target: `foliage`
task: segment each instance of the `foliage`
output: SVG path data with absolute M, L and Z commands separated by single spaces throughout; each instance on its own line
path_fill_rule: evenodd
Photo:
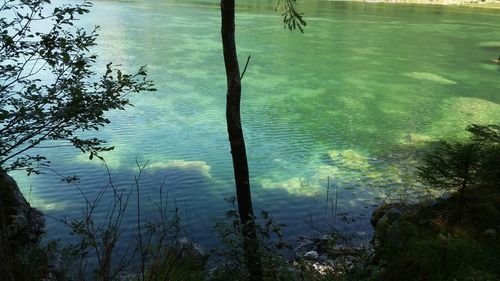
M 467 130 L 473 135 L 472 139 L 477 142 L 489 144 L 500 144 L 500 126 L 498 125 L 481 125 L 473 124 L 469 126 L 468 125 Z
M 234 205 L 235 197 L 227 199 L 233 204 L 233 209 L 226 211 L 224 219 L 216 221 L 215 228 L 223 247 L 213 250 L 217 267 L 211 275 L 211 280 L 249 280 L 250 278 L 243 246 L 243 226 Z M 284 240 L 282 229 L 285 225 L 276 223 L 275 221 L 267 212 L 263 211 L 261 215 L 264 224 L 253 224 L 256 229 L 258 244 L 258 254 L 262 262 L 263 268 L 263 276 L 264 280 L 293 280 L 293 274 L 283 254 L 283 250 L 291 248 Z
M 472 135 L 471 139 L 481 146 L 479 174 L 478 178 L 481 184 L 493 186 L 500 189 L 500 126 L 496 125 L 470 125 L 467 129 Z
M 298 28 L 302 33 L 304 32 L 303 28 L 307 25 L 303 18 L 303 14 L 298 11 L 296 5 L 296 0 L 278 0 L 275 10 L 277 10 L 280 6 L 284 8 L 282 14 L 284 27 L 292 31 Z
M 459 199 L 459 205 L 463 198 L 464 192 L 470 186 L 481 184 L 485 184 L 499 187 L 500 177 L 500 127 L 496 125 L 471 125 L 466 129 L 473 134 L 468 141 L 450 143 L 444 140 L 438 142 L 423 156 L 422 163 L 418 168 L 418 175 L 422 182 L 432 187 L 448 191 L 460 190 Z
M 22 281 L 41 280 L 46 277 L 49 271 L 49 265 L 47 253 L 50 252 L 51 244 L 44 246 L 38 241 L 36 243 L 23 245 L 22 247 L 15 252 L 13 266 L 12 271 L 14 275 L 16 280 Z
M 376 262 L 370 266 L 368 276 L 357 280 L 458 280 L 498 280 L 500 272 L 496 265 L 500 262 L 498 236 L 488 234 L 487 229 L 493 228 L 500 218 L 498 211 L 496 215 L 491 213 L 491 209 L 498 209 L 500 197 L 493 189 L 473 189 L 467 201 L 474 204 L 466 204 L 466 223 L 456 224 L 450 219 L 454 211 L 454 205 L 446 199 L 432 205 L 418 205 L 397 220 L 392 223 L 377 225 L 376 234 L 377 239 Z M 485 208 L 477 208 L 478 203 L 491 207 Z
M 433 146 L 422 158 L 422 163 L 418 168 L 418 175 L 422 182 L 432 187 L 448 191 L 456 190 L 460 191 L 458 201 L 459 207 L 462 202 L 465 191 L 469 186 L 486 185 L 500 188 L 500 126 L 496 125 L 477 125 L 473 124 L 466 128 L 472 135 L 468 141 L 450 143 L 442 140 Z
M 83 217 L 69 220 L 61 219 L 60 221 L 69 227 L 72 235 L 76 236 L 77 243 L 64 247 L 59 251 L 59 255 L 64 257 L 64 274 L 76 280 L 83 281 L 89 276 L 98 281 L 126 280 L 135 281 L 178 280 L 200 280 L 205 266 L 205 257 L 198 256 L 194 243 L 187 239 L 181 239 L 182 228 L 178 207 L 168 210 L 167 195 L 164 191 L 164 185 L 160 186 L 158 199 L 160 199 L 154 214 L 145 216 L 140 207 L 140 182 L 145 166 L 138 165 L 139 171 L 132 189 L 120 188 L 114 185 L 110 173 L 108 185 L 102 186 L 95 199 L 89 201 L 77 183 L 72 182 L 81 193 L 86 204 Z M 126 228 L 122 223 L 125 218 L 135 216 L 136 224 L 131 230 Z M 137 203 L 135 212 L 130 211 L 134 196 Z M 104 213 L 104 216 L 98 215 Z
M 44 155 L 28 153 L 36 148 L 42 148 L 41 144 L 50 141 L 65 141 L 84 152 L 89 152 L 92 158 L 102 151 L 112 150 L 102 139 L 81 137 L 76 133 L 97 130 L 111 121 L 104 114 L 112 109 L 123 109 L 130 104 L 127 98 L 128 93 L 154 90 L 151 81 L 147 80 L 145 67 L 141 67 L 136 74 L 125 74 L 108 62 L 104 74 L 99 77 L 92 69 L 98 56 L 89 51 L 96 43 L 97 27 L 90 32 L 74 25 L 80 15 L 88 14 L 91 4 L 87 0 L 80 4 L 72 4 L 53 8 L 50 0 L 25 1 L 21 0 L 7 0 L 0 4 L 0 165 L 4 170 L 25 169 L 29 172 L 41 172 L 38 168 L 50 164 Z M 56 147 L 62 144 L 58 143 L 50 143 L 49 147 Z
M 462 143 L 458 142 L 454 143 L 449 143 L 443 140 L 437 143 L 427 155 L 422 158 L 423 165 L 419 167 L 418 175 L 422 179 L 424 183 L 434 187 L 446 190 L 463 189 L 468 185 L 476 181 L 476 175 L 479 158 L 479 147 L 477 143 Z
M 371 263 L 356 280 L 464 280 L 499 280 L 500 276 L 498 265 L 500 261 L 498 254 L 500 243 L 498 233 L 500 217 L 500 199 L 499 186 L 500 130 L 498 125 L 471 125 L 467 129 L 471 134 L 470 140 L 452 143 L 440 141 L 423 157 L 422 166 L 418 167 L 420 179 L 432 187 L 455 192 L 447 199 L 440 198 L 431 202 L 411 206 L 395 220 L 379 221 L 376 227 L 376 254 Z M 458 199 L 462 213 L 459 221 L 456 220 L 456 199 Z M 467 196 L 462 195 L 467 187 Z
M 330 265 L 322 265 L 314 260 L 310 260 L 297 254 L 290 244 L 286 242 L 283 232 L 284 224 L 277 223 L 273 217 L 267 212 L 263 211 L 255 226 L 258 237 L 259 248 L 258 253 L 263 265 L 263 280 L 280 280 L 287 281 L 291 280 L 316 281 L 339 281 L 356 280 L 354 276 L 355 268 L 352 263 L 342 259 L 339 253 L 334 251 L 330 253 L 328 249 L 332 249 L 336 246 L 338 241 L 346 242 L 350 238 L 336 233 L 327 236 L 331 237 L 329 244 L 321 246 L 327 255 L 334 259 Z M 219 238 L 222 243 L 222 247 L 213 250 L 213 260 L 216 266 L 209 275 L 209 280 L 220 281 L 239 280 L 244 281 L 252 279 L 247 268 L 243 248 L 243 241 L 242 226 L 233 205 L 233 209 L 227 211 L 224 218 L 216 221 L 215 228 Z M 366 250 L 359 253 L 353 250 L 350 255 L 357 256 L 353 261 L 358 262 L 365 259 Z M 234 202 L 234 198 L 230 197 L 227 201 Z M 351 270 L 354 272 L 346 272 Z

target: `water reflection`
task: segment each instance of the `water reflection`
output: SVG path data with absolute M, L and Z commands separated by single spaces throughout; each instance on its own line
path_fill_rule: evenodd
M 291 236 L 310 232 L 311 228 L 304 220 L 325 220 L 339 228 L 347 227 L 370 236 L 369 215 L 374 205 L 406 187 L 410 178 L 406 173 L 419 146 L 440 137 L 463 138 L 465 125 L 471 122 L 488 123 L 500 120 L 498 70 L 482 62 L 496 55 L 491 38 L 500 37 L 500 31 L 497 27 L 500 15 L 486 10 L 476 11 L 451 7 L 426 7 L 309 1 L 302 6 L 309 24 L 305 34 L 285 32 L 278 14 L 274 12 L 274 1 L 249 1 L 239 1 L 238 20 L 238 41 L 240 57 L 253 56 L 243 82 L 243 124 L 245 129 L 256 210 L 267 209 L 280 221 L 289 225 L 288 232 Z M 98 53 L 102 64 L 112 61 L 125 67 L 147 64 L 159 91 L 153 94 L 143 94 L 131 97 L 134 108 L 109 114 L 113 123 L 99 134 L 117 148 L 104 155 L 116 184 L 127 189 L 133 184 L 136 162 L 149 164 L 142 184 L 145 206 L 154 206 L 155 192 L 164 180 L 171 199 L 184 206 L 184 220 L 195 239 L 205 244 L 214 243 L 215 237 L 211 231 L 212 219 L 229 207 L 222 199 L 233 194 L 232 168 L 225 124 L 225 83 L 219 34 L 218 2 L 212 1 L 101 1 L 96 3 L 90 18 L 81 22 L 89 26 L 101 25 Z M 53 216 L 81 216 L 82 202 L 78 191 L 50 176 L 25 178 L 16 174 L 26 192 L 32 186 L 34 202 Z M 82 189 L 92 197 L 97 187 L 107 184 L 107 174 L 101 165 L 72 150 L 49 151 L 54 170 L 66 175 L 79 174 Z M 337 194 L 337 214 L 344 213 L 356 220 L 341 220 L 332 213 L 332 194 Z M 58 234 L 63 226 L 49 221 L 49 229 Z

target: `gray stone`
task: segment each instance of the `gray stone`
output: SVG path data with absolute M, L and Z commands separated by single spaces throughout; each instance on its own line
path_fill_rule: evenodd
M 314 260 L 318 259 L 319 255 L 318 252 L 314 251 L 309 251 L 304 254 L 304 257 L 305 259 Z
M 42 212 L 34 208 L 32 208 L 23 195 L 14 179 L 1 170 L 0 172 L 0 185 L 2 198 L 0 198 L 0 203 L 3 207 L 5 212 L 6 222 L 5 228 L 7 237 L 9 240 L 14 239 L 21 243 L 35 242 L 39 240 L 41 235 L 44 231 L 45 220 Z
M 483 233 L 486 235 L 492 237 L 496 237 L 497 233 L 495 229 L 494 228 L 490 228 L 488 229 Z
M 402 204 L 392 203 L 394 204 L 389 204 L 383 205 L 377 208 L 373 213 L 372 217 L 370 221 L 372 225 L 374 228 L 380 223 L 391 223 L 398 219 L 407 211 L 408 207 Z
M 313 266 L 314 269 L 321 275 L 325 275 L 329 273 L 334 272 L 334 269 L 330 265 L 318 263 L 314 263 Z M 340 273 L 342 273 L 341 271 Z
M 302 236 L 298 238 L 297 247 L 293 250 L 296 252 L 305 252 L 310 251 L 315 249 L 315 242 L 312 240 Z
M 198 244 L 186 237 L 184 237 L 177 240 L 176 246 L 177 250 L 179 250 L 181 254 L 180 256 L 183 258 L 189 257 L 193 259 L 195 266 L 202 268 L 205 265 L 207 258 L 206 250 L 202 246 Z
M 17 264 L 13 254 L 30 245 L 35 245 L 40 241 L 41 235 L 44 231 L 44 217 L 42 213 L 34 208 L 27 202 L 13 178 L 9 176 L 6 172 L 0 169 L 0 261 L 0 279 L 5 280 L 13 280 L 11 268 Z

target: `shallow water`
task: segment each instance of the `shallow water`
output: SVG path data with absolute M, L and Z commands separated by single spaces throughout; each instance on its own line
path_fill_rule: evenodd
M 278 13 L 274 12 L 274 1 L 240 1 L 237 12 L 237 44 L 242 67 L 248 55 L 252 57 L 243 81 L 242 117 L 248 151 L 255 210 L 267 210 L 281 222 L 288 224 L 287 237 L 315 233 L 309 224 L 325 228 L 325 221 L 342 231 L 356 232 L 367 240 L 372 232 L 369 219 L 373 207 L 388 197 L 395 198 L 415 182 L 408 172 L 416 150 L 427 142 L 442 137 L 457 139 L 466 137 L 463 129 L 470 123 L 486 124 L 500 121 L 500 66 L 490 62 L 500 54 L 500 13 L 494 10 L 452 7 L 344 3 L 325 1 L 310 1 L 302 6 L 308 24 L 304 34 L 284 30 Z M 145 64 L 159 91 L 130 97 L 135 107 L 109 114 L 113 123 L 98 133 L 117 148 L 105 156 L 115 186 L 125 189 L 132 187 L 137 170 L 136 163 L 148 163 L 140 183 L 144 211 L 153 214 L 159 188 L 164 180 L 169 199 L 169 208 L 179 207 L 184 222 L 193 237 L 204 245 L 213 245 L 216 240 L 212 230 L 213 219 L 231 206 L 222 199 L 234 193 L 231 161 L 225 123 L 225 81 L 219 32 L 219 13 L 217 1 L 98 1 L 90 16 L 81 21 L 84 26 L 101 25 L 98 52 L 102 63 L 112 61 L 129 69 Z M 54 175 L 25 177 L 17 172 L 16 177 L 35 205 L 54 217 L 82 215 L 83 200 L 74 186 L 63 183 Z M 85 156 L 70 148 L 47 152 L 57 173 L 81 176 L 80 188 L 91 198 L 108 182 L 105 168 L 97 161 L 89 161 Z M 49 237 L 60 237 L 64 226 L 48 219 Z M 133 228 L 135 217 L 125 219 L 125 227 Z

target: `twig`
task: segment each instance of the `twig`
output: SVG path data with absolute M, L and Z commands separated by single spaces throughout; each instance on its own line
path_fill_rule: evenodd
M 242 80 L 249 64 L 250 58 L 251 60 L 251 56 L 250 54 L 247 58 L 245 66 L 243 71 L 240 77 L 240 80 Z

